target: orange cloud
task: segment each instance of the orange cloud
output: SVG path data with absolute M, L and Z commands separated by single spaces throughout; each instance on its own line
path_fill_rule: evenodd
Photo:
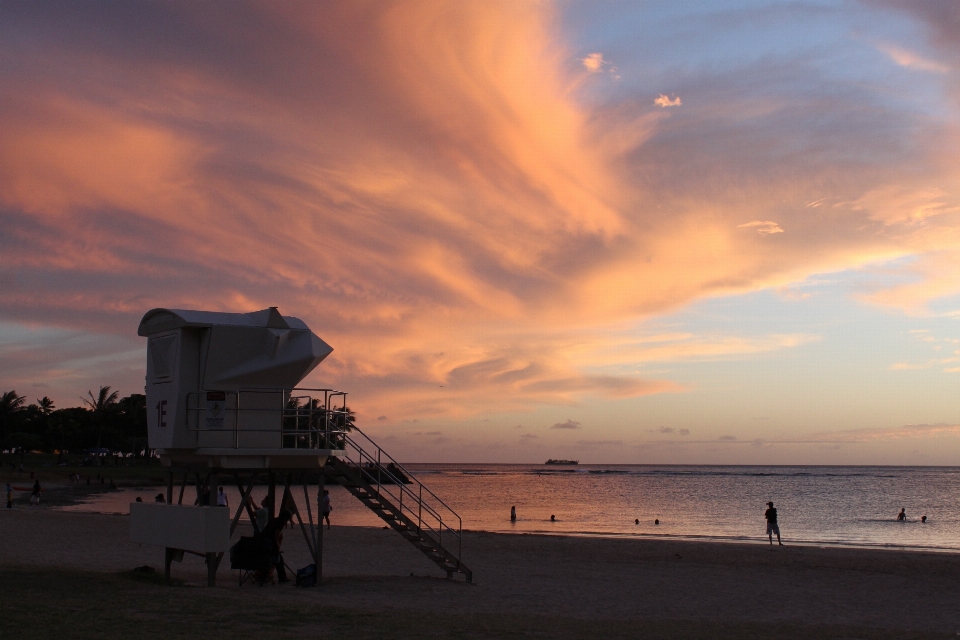
M 582 63 L 585 68 L 592 73 L 600 71 L 605 63 L 604 58 L 602 53 L 592 53 L 582 59 Z
M 677 106 L 683 105 L 681 99 L 677 96 L 671 99 L 671 98 L 664 94 L 660 94 L 654 101 L 654 104 L 663 108 Z
M 887 54 L 896 64 L 905 67 L 918 70 L 939 73 L 949 73 L 950 67 L 934 60 L 924 57 L 917 53 L 901 47 L 888 43 L 883 43 L 879 45 L 880 50 Z
M 771 221 L 754 221 L 738 225 L 738 228 L 755 228 L 757 233 L 761 235 L 769 235 L 779 233 L 783 233 L 783 229 L 776 223 Z
M 0 270 L 2 319 L 78 329 L 105 336 L 132 336 L 140 313 L 154 306 L 241 310 L 275 306 L 303 318 L 338 351 L 310 380 L 357 391 L 356 407 L 372 416 L 453 415 L 683 390 L 676 382 L 622 374 L 631 364 L 672 359 L 717 358 L 797 347 L 817 338 L 803 335 L 675 338 L 654 344 L 622 330 L 699 298 L 789 285 L 814 274 L 914 254 L 941 263 L 918 271 L 919 284 L 874 294 L 875 303 L 917 306 L 954 290 L 955 255 L 960 255 L 952 157 L 935 153 L 939 129 L 890 150 L 847 103 L 787 95 L 750 99 L 734 89 L 697 97 L 697 109 L 657 109 L 681 104 L 679 97 L 618 94 L 601 105 L 579 94 L 582 70 L 565 42 L 553 6 L 536 3 L 358 3 L 297 6 L 239 3 L 230 7 L 165 4 L 103 16 L 67 7 L 52 21 L 42 8 L 20 7 L 7 22 L 31 37 L 0 43 L 5 61 L 0 134 Z M 600 53 L 580 61 L 589 72 L 607 64 Z M 887 114 L 902 129 L 902 113 Z

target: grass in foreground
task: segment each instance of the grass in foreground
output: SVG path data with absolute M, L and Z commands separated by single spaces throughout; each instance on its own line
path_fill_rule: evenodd
M 3 628 L 19 639 L 48 638 L 78 639 L 128 636 L 138 638 L 171 640 L 204 637 L 229 637 L 236 640 L 271 638 L 349 638 L 353 639 L 474 638 L 594 638 L 608 640 L 620 638 L 648 638 L 659 640 L 777 638 L 781 640 L 808 640 L 826 638 L 876 640 L 914 640 L 953 636 L 797 624 L 728 624 L 660 620 L 614 621 L 487 613 L 463 615 L 393 610 L 378 612 L 342 608 L 322 606 L 322 588 L 316 591 L 316 603 L 285 602 L 279 597 L 264 598 L 256 586 L 244 591 L 165 585 L 161 575 L 130 572 L 116 574 L 10 567 L 0 568 L 0 618 Z

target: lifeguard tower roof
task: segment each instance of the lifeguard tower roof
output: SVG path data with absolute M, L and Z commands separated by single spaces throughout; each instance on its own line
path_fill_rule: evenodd
M 149 338 L 148 376 L 157 382 L 163 381 L 176 367 L 179 353 L 188 347 L 188 341 L 176 339 L 186 330 L 200 338 L 198 360 L 189 359 L 201 368 L 199 383 L 204 390 L 235 390 L 241 388 L 293 388 L 334 350 L 316 335 L 298 318 L 282 316 L 274 306 L 264 310 L 247 313 L 231 313 L 157 308 L 145 313 L 138 329 L 138 335 Z
M 156 333 L 184 327 L 193 327 L 200 328 L 221 325 L 308 330 L 307 325 L 298 318 L 280 315 L 275 306 L 264 310 L 246 313 L 234 313 L 157 308 L 147 312 L 143 317 L 138 329 L 138 335 L 145 337 Z

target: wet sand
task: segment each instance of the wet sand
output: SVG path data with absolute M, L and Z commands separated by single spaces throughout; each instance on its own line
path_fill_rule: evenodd
M 392 530 L 337 526 L 325 534 L 324 587 L 312 591 L 289 586 L 237 587 L 237 576 L 224 560 L 218 575 L 219 591 L 235 591 L 238 598 L 318 601 L 328 605 L 373 611 L 398 609 L 467 614 L 537 615 L 596 620 L 691 621 L 730 624 L 840 625 L 857 628 L 954 634 L 960 630 L 960 554 L 808 547 L 651 540 L 635 540 L 467 533 L 464 540 L 464 562 L 474 570 L 475 586 L 443 579 L 444 574 Z M 162 571 L 162 550 L 129 542 L 128 517 L 64 512 L 48 508 L 0 510 L 0 566 L 31 566 L 117 572 L 148 564 Z M 287 563 L 294 568 L 308 565 L 307 551 L 299 529 L 287 529 L 284 552 Z M 206 579 L 202 559 L 189 555 L 173 566 L 174 576 L 200 586 Z M 236 535 L 250 532 L 243 524 Z

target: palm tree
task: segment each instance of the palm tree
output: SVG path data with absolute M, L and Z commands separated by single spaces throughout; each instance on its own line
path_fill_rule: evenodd
M 111 392 L 111 386 L 101 386 L 97 397 L 94 397 L 91 391 L 88 391 L 89 400 L 81 397 L 82 402 L 87 405 L 94 415 L 94 418 L 98 426 L 98 437 L 96 449 L 100 449 L 101 444 L 103 420 L 104 415 L 109 407 L 116 404 L 119 393 L 118 391 Z
M 45 395 L 42 399 L 37 399 L 37 403 L 43 415 L 48 416 L 52 413 L 55 408 L 54 401 Z
M 23 409 L 23 403 L 26 397 L 17 395 L 16 390 L 12 390 L 4 393 L 0 397 L 0 447 L 1 449 L 5 438 L 7 423 L 10 422 L 14 414 Z
M 337 448 L 344 448 L 344 437 L 335 432 L 348 432 L 356 429 L 354 412 L 348 407 L 337 408 L 332 406 L 328 411 L 329 415 L 329 426 L 335 433 L 331 438 L 331 444 Z
M 37 399 L 37 406 L 44 417 L 45 426 L 48 431 L 50 428 L 50 416 L 55 408 L 54 401 L 45 395 L 42 399 Z M 59 465 L 62 461 L 63 455 L 64 453 L 62 443 L 59 449 L 57 464 Z
M 355 423 L 356 419 L 355 413 L 348 407 L 344 407 L 341 409 L 332 409 L 331 423 L 336 429 L 344 431 L 353 431 L 356 427 Z

